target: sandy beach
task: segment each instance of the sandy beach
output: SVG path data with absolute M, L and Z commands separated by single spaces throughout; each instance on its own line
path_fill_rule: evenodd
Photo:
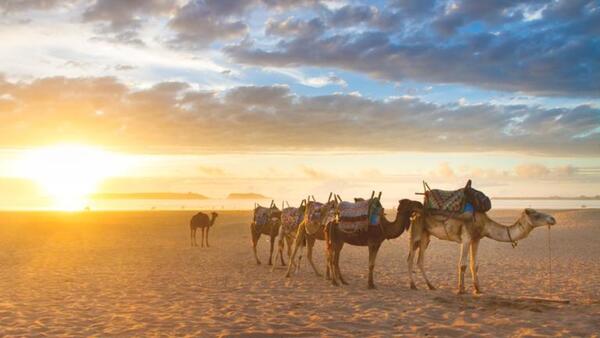
M 265 264 L 257 267 L 252 257 L 249 227 L 250 211 L 222 212 L 210 234 L 211 248 L 190 247 L 188 222 L 194 212 L 186 211 L 60 213 L 56 212 L 0 212 L 0 336 L 137 336 L 142 335 L 203 336 L 379 336 L 402 335 L 435 336 L 599 336 L 600 329 L 600 209 L 549 211 L 559 222 L 551 231 L 552 255 L 552 285 L 548 286 L 548 229 L 538 228 L 514 250 L 509 244 L 483 239 L 480 249 L 480 277 L 484 295 L 455 295 L 458 244 L 433 239 L 426 264 L 430 277 L 439 290 L 429 292 L 421 278 L 417 277 L 418 292 L 410 290 L 406 268 L 407 234 L 382 244 L 374 274 L 378 290 L 366 290 L 367 248 L 346 246 L 342 252 L 341 267 L 351 285 L 336 288 L 314 275 L 306 264 L 292 279 L 285 279 L 283 267 L 273 271 Z M 514 299 L 515 297 L 556 297 L 570 300 L 570 304 L 546 303 Z M 519 211 L 499 210 L 491 213 L 494 218 L 508 225 Z M 317 242 L 315 258 L 319 268 L 324 269 L 324 244 Z M 268 239 L 262 236 L 258 253 L 264 263 L 268 254 Z M 471 291 L 470 278 L 467 274 L 467 288 Z

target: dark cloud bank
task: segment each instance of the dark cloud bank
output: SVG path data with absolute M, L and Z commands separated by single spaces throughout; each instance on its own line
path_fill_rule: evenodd
M 239 87 L 223 92 L 195 91 L 187 83 L 165 82 L 145 90 L 134 90 L 112 78 L 71 78 L 55 77 L 20 83 L 0 80 L 0 146 L 18 146 L 63 141 L 85 141 L 121 147 L 152 150 L 168 147 L 182 151 L 216 150 L 223 151 L 313 150 L 450 151 L 512 151 L 550 155 L 598 155 L 600 148 L 600 110 L 585 104 L 574 108 L 551 109 L 520 105 L 439 105 L 408 98 L 379 101 L 348 95 L 332 95 L 312 97 L 295 96 L 285 86 Z

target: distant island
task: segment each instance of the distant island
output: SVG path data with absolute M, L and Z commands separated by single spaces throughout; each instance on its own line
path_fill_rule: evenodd
M 499 200 L 600 200 L 600 195 L 595 195 L 597 196 L 584 196 L 570 197 L 558 196 L 536 197 L 492 197 L 492 199 Z
M 117 199 L 140 200 L 149 200 L 147 199 L 156 200 L 204 200 L 209 199 L 208 197 L 200 194 L 188 192 L 189 193 L 179 193 L 157 192 L 152 192 L 148 193 L 105 193 L 95 194 L 90 197 L 93 199 L 98 199 L 113 200 Z
M 227 197 L 227 199 L 269 199 L 270 197 L 265 196 L 261 194 L 255 193 L 230 193 Z

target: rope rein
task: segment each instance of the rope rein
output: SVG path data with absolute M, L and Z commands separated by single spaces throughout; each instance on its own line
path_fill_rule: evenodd
M 507 234 L 513 248 L 516 248 L 518 243 L 516 240 L 513 240 L 509 229 L 512 227 L 505 227 Z M 517 224 L 519 228 L 523 231 L 523 224 L 522 224 L 520 219 L 519 219 L 516 224 Z
M 549 269 L 548 274 L 548 293 L 550 294 L 552 291 L 552 261 L 551 240 L 551 227 L 552 226 L 548 225 L 548 237 L 547 235 L 548 241 L 547 240 L 548 248 L 548 265 Z

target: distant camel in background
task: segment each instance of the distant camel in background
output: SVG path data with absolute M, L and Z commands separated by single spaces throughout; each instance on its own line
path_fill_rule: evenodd
M 198 246 L 196 239 L 196 231 L 199 227 L 202 230 L 201 247 L 204 247 L 204 242 L 206 237 L 206 247 L 209 247 L 208 239 L 209 229 L 214 223 L 218 215 L 215 211 L 211 213 L 211 219 L 206 213 L 199 212 L 193 216 L 190 222 L 190 234 L 191 246 Z

